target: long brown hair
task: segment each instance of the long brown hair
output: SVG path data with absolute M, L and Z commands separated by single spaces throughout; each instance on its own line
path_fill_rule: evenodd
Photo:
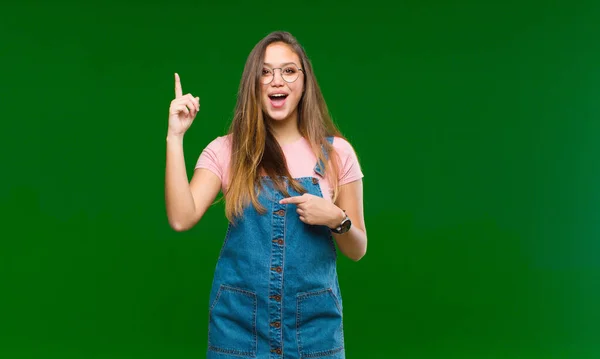
M 267 46 L 276 42 L 285 43 L 299 56 L 304 75 L 304 92 L 298 104 L 298 126 L 300 134 L 308 141 L 318 160 L 323 161 L 325 174 L 331 186 L 334 202 L 338 194 L 338 185 L 339 157 L 326 138 L 330 136 L 342 137 L 332 120 L 313 71 L 312 65 L 301 45 L 289 32 L 277 31 L 269 34 L 254 46 L 246 61 L 237 95 L 237 101 L 232 122 L 229 131 L 231 135 L 232 145 L 230 168 L 230 184 L 225 194 L 226 206 L 226 215 L 231 223 L 235 217 L 241 216 L 245 206 L 251 203 L 259 213 L 264 213 L 265 210 L 258 200 L 258 192 L 261 188 L 261 178 L 262 172 L 270 177 L 275 188 L 287 196 L 289 195 L 282 177 L 286 178 L 293 189 L 300 193 L 306 192 L 301 185 L 291 177 L 282 150 L 271 131 L 262 108 L 260 84 L 259 80 Z

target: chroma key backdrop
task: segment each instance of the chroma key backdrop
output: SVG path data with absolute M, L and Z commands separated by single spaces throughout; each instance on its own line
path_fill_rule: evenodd
M 365 215 L 369 242 L 366 256 L 356 263 L 340 255 L 338 265 L 343 302 L 346 357 L 352 359 L 600 359 L 600 3 L 596 1 L 325 1 L 275 2 L 231 1 L 36 1 L 27 0 L 0 5 L 0 105 L 2 120 L 2 159 L 0 267 L 0 359 L 197 359 L 206 356 L 210 283 L 226 230 L 223 201 L 216 202 L 197 226 L 186 232 L 174 232 L 168 225 L 164 203 L 165 139 L 175 71 L 181 75 L 183 90 L 200 97 L 201 110 L 183 141 L 189 177 L 203 148 L 228 128 L 244 63 L 253 45 L 272 30 L 289 30 L 304 45 L 334 120 L 357 152 L 364 175 Z

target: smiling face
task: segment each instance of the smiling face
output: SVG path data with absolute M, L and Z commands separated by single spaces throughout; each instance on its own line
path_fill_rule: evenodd
M 286 44 L 280 42 L 276 42 L 269 45 L 266 49 L 264 58 L 264 62 L 260 77 L 261 95 L 261 99 L 263 110 L 268 119 L 276 121 L 292 120 L 297 121 L 297 106 L 302 96 L 304 87 L 304 75 L 301 69 L 302 64 L 297 54 Z

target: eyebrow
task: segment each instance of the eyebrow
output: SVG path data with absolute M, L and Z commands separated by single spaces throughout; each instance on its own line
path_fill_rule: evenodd
M 297 66 L 295 62 L 287 62 L 280 65 L 283 66 L 290 64 L 293 64 Z M 273 64 L 269 63 L 264 63 L 264 65 L 273 66 Z

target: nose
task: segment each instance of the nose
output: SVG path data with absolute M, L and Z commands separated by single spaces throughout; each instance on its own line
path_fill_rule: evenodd
M 271 83 L 272 86 L 276 86 L 278 87 L 283 86 L 284 81 L 282 77 L 281 69 L 274 69 L 273 72 L 273 79 Z

